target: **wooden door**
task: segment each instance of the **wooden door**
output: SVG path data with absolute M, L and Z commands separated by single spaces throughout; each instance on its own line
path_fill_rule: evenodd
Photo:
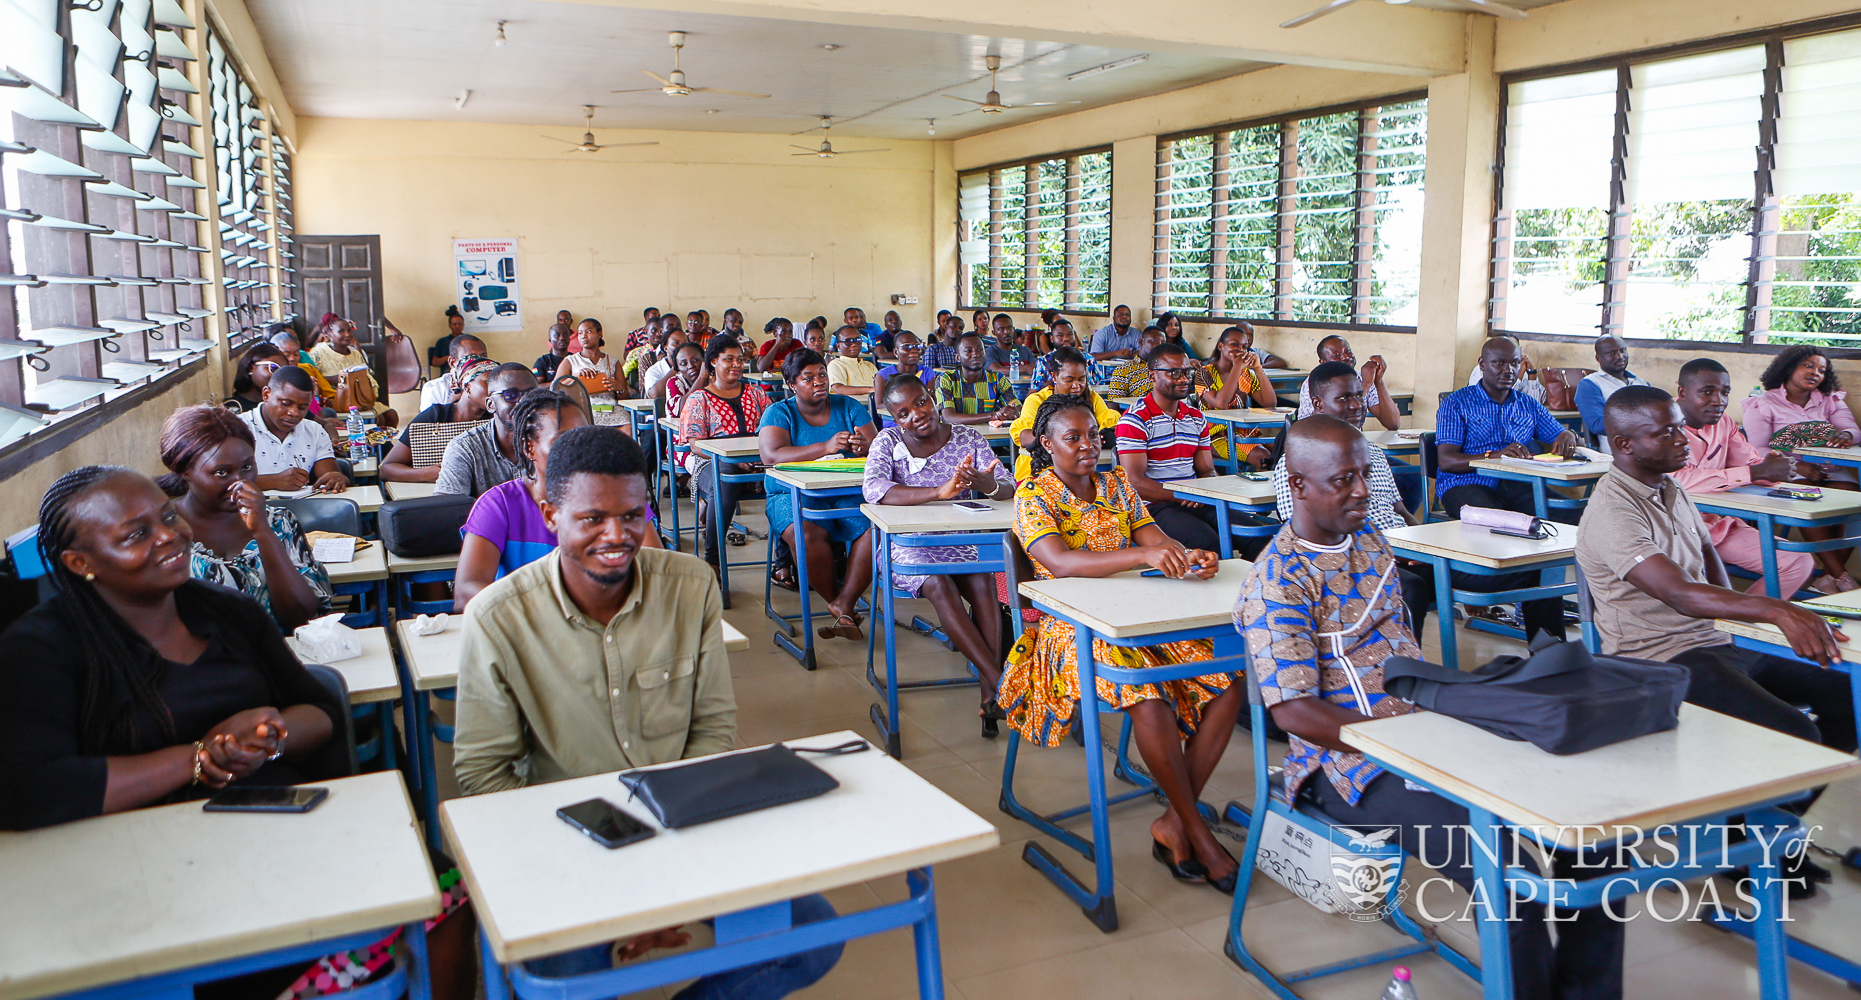
M 356 341 L 363 347 L 380 385 L 386 385 L 382 322 L 383 302 L 379 235 L 316 236 L 296 234 L 294 241 L 297 254 L 297 299 L 301 314 L 300 335 L 310 332 L 323 314 L 333 312 L 357 324 Z

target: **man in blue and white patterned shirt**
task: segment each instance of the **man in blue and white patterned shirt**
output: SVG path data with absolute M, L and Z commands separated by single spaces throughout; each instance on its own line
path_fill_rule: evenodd
M 1291 736 L 1284 769 L 1288 796 L 1313 802 L 1335 821 L 1363 832 L 1394 828 L 1396 843 L 1466 889 L 1473 882 L 1468 810 L 1388 772 L 1343 742 L 1338 730 L 1346 725 L 1420 710 L 1385 691 L 1382 662 L 1388 655 L 1421 656 L 1421 650 L 1408 626 L 1396 577 L 1396 560 L 1385 537 L 1370 521 L 1369 448 L 1358 431 L 1341 420 L 1319 414 L 1298 422 L 1288 431 L 1284 457 L 1293 497 L 1292 518 L 1256 561 L 1239 594 L 1233 620 L 1246 641 L 1252 675 L 1275 722 Z M 1597 999 L 1622 997 L 1624 926 L 1601 907 L 1560 913 L 1558 943 L 1553 950 L 1542 903 L 1518 903 L 1508 924 L 1514 991 L 1520 997 L 1580 996 Z M 1561 852 L 1552 855 L 1554 877 L 1595 877 L 1599 869 L 1577 870 L 1581 859 Z

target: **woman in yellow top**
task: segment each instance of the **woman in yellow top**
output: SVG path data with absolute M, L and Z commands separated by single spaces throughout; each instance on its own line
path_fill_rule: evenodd
M 1023 403 L 1019 415 L 1009 426 L 1021 451 L 1015 462 L 1014 476 L 1017 483 L 1026 480 L 1032 475 L 1029 451 L 1035 440 L 1033 430 L 1037 412 L 1045 401 L 1052 395 L 1085 395 L 1100 428 L 1106 430 L 1114 429 L 1121 414 L 1108 406 L 1088 385 L 1088 360 L 1077 348 L 1059 347 L 1049 354 L 1048 360 L 1052 378 L 1049 385 L 1029 394 Z
M 1031 451 L 1035 475 L 1017 488 L 1015 527 L 1039 578 L 1102 577 L 1150 566 L 1173 578 L 1209 578 L 1217 567 L 1215 553 L 1182 547 L 1158 528 L 1120 467 L 1099 473 L 1100 427 L 1083 398 L 1062 395 L 1043 402 L 1036 417 Z M 1226 747 L 1246 697 L 1233 672 L 1222 672 L 1184 679 L 1125 686 L 1097 680 L 1096 697 L 1130 715 L 1142 758 L 1169 802 L 1167 811 L 1152 823 L 1153 856 L 1181 881 L 1205 880 L 1222 892 L 1232 893 L 1239 868 L 1196 811 L 1197 799 Z M 1081 703 L 1075 631 L 1071 625 L 1045 615 L 1022 635 L 1007 659 L 997 696 L 1009 724 L 1032 742 L 1055 747 L 1064 740 L 1076 711 L 1095 709 Z M 1130 668 L 1166 666 L 1212 659 L 1212 642 L 1194 639 L 1135 648 L 1093 642 L 1095 661 Z
M 1207 387 L 1201 392 L 1200 405 L 1204 411 L 1254 407 L 1270 409 L 1277 407 L 1277 394 L 1267 377 L 1260 359 L 1248 347 L 1245 332 L 1236 326 L 1225 330 L 1218 341 L 1214 358 L 1203 368 Z M 1211 427 L 1211 445 L 1217 458 L 1226 460 L 1229 456 L 1228 431 L 1227 426 L 1215 425 Z M 1263 469 L 1271 462 L 1271 449 L 1263 446 L 1253 446 L 1244 459 L 1256 468 Z

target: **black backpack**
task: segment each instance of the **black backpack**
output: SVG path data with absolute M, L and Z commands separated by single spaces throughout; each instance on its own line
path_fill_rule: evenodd
M 1558 642 L 1540 634 L 1529 657 L 1501 656 L 1468 673 L 1409 657 L 1391 656 L 1382 661 L 1385 690 L 1425 709 L 1445 714 L 1507 739 L 1527 741 L 1551 754 L 1573 754 L 1673 728 L 1691 676 L 1686 669 L 1666 663 L 1615 656 L 1593 656 L 1579 641 Z
M 408 558 L 420 558 L 459 553 L 462 547 L 461 530 L 475 501 L 473 497 L 465 495 L 436 494 L 431 496 L 391 501 L 383 504 L 376 515 L 381 540 L 393 554 Z

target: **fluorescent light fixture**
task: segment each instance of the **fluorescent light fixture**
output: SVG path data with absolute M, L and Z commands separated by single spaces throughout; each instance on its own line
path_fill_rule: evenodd
M 1109 63 L 1083 70 L 1067 75 L 1066 79 L 1070 82 L 1084 79 L 1146 62 L 1149 57 L 1148 53 L 1142 53 Z

